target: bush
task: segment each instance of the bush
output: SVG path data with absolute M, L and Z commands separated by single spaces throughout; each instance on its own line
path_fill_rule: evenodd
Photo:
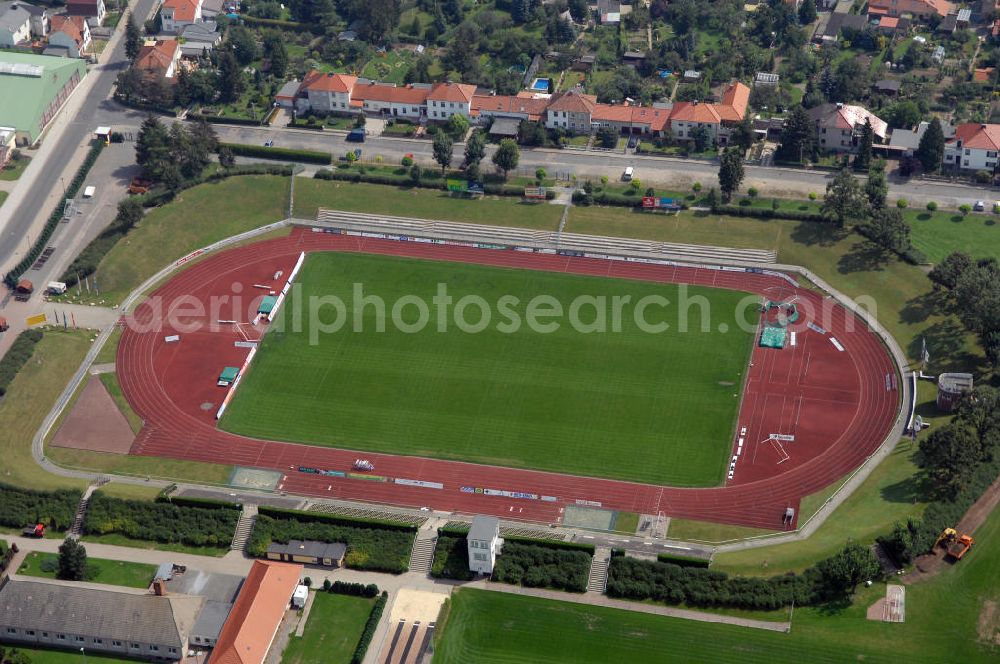
M 689 557 L 685 556 L 666 553 L 661 553 L 657 555 L 657 560 L 660 562 L 674 564 L 683 567 L 693 567 L 708 568 L 710 561 L 705 559 Z
M 83 532 L 89 535 L 120 534 L 132 539 L 164 543 L 177 543 L 193 546 L 224 547 L 230 545 L 241 511 L 235 507 L 190 507 L 171 503 L 116 499 L 97 492 L 91 498 L 83 525 Z
M 351 659 L 351 664 L 360 664 L 364 661 L 365 655 L 378 625 L 388 599 L 388 592 L 384 591 L 375 602 L 358 643 Z
M 328 165 L 332 163 L 332 155 L 327 152 L 272 147 L 244 144 L 220 143 L 219 148 L 225 147 L 229 149 L 233 155 L 269 159 Z
M 692 190 L 696 193 L 700 192 L 702 189 L 702 184 L 699 182 L 695 182 L 692 187 Z
M 581 548 L 554 546 L 549 541 L 527 540 L 516 538 L 505 539 L 502 555 L 498 556 L 492 577 L 492 581 L 534 587 L 543 587 L 585 593 L 592 561 L 592 552 Z M 553 544 L 566 544 L 561 541 Z
M 809 192 L 808 197 L 809 201 L 815 201 L 817 200 L 817 196 L 816 192 Z
M 825 222 L 825 218 L 817 212 L 788 209 L 777 210 L 766 208 L 758 208 L 736 205 L 723 205 L 713 205 L 713 213 L 744 217 L 753 217 L 765 219 L 772 219 L 776 218 L 800 221 L 808 221 Z
M 958 209 L 963 216 L 968 215 L 972 210 L 971 205 L 967 204 L 961 204 Z
M 49 492 L 23 489 L 0 483 L 0 526 L 17 529 L 40 523 L 57 530 L 66 530 L 72 525 L 77 507 L 83 492 L 71 490 L 61 490 Z M 29 330 L 21 335 L 33 331 Z
M 414 163 L 413 159 L 407 156 L 404 156 L 401 161 L 401 165 L 406 168 L 410 168 L 413 164 Z
M 324 589 L 332 593 L 353 596 L 373 598 L 379 595 L 379 589 L 377 585 L 373 584 L 365 584 L 340 581 L 336 581 L 330 584 L 328 578 L 324 584 Z
M 312 540 L 330 543 L 343 542 L 348 546 L 344 564 L 349 568 L 394 573 L 407 572 L 409 558 L 416 529 L 413 525 L 387 521 L 362 519 L 316 512 L 305 512 L 265 507 L 261 507 L 247 547 L 250 556 L 263 557 L 272 542 L 286 543 L 293 539 Z
M 926 209 L 929 211 L 933 212 L 937 210 L 938 208 L 938 204 L 934 201 L 929 201 L 926 205 Z
M 158 495 L 154 502 L 163 503 L 167 503 L 184 507 L 195 507 L 207 509 L 242 509 L 242 505 L 239 502 L 206 498 L 178 496 L 174 497 L 167 495 Z
M 476 574 L 469 570 L 468 550 L 466 536 L 463 534 L 458 537 L 447 535 L 440 535 L 436 544 L 430 575 L 435 578 L 444 578 L 465 581 L 474 579 Z
M 908 207 L 908 201 L 904 198 L 899 198 L 896 202 L 896 206 L 900 209 L 904 209 Z
M 198 118 L 212 124 L 225 124 L 247 126 L 261 126 L 266 123 L 265 119 L 256 120 L 247 118 L 220 116 L 208 114 L 198 114 Z
M 312 586 L 312 581 L 311 577 L 306 576 L 303 580 L 303 585 L 304 585 L 308 588 Z
M 755 187 L 750 187 L 747 192 L 747 193 L 750 198 L 755 198 L 757 197 L 759 192 L 758 191 Z
M 31 329 L 21 332 L 0 361 L 0 396 L 6 394 L 9 385 L 33 354 L 35 345 L 42 339 L 43 334 L 40 330 Z

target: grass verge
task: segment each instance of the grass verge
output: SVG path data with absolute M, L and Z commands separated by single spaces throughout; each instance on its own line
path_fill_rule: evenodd
M 87 558 L 87 576 L 86 581 L 90 582 L 134 588 L 146 588 L 151 583 L 157 566 L 146 564 L 96 558 Z M 17 572 L 20 575 L 55 579 L 59 554 L 42 552 L 29 552 Z
M 281 660 L 282 664 L 347 664 L 351 661 L 354 651 L 375 601 L 371 598 L 357 597 L 316 591 L 302 637 L 291 635 Z
M 137 540 L 115 533 L 102 535 L 86 535 L 81 538 L 84 544 L 91 542 L 110 545 L 130 547 L 140 549 L 166 551 L 195 555 L 217 557 L 221 557 L 230 551 L 229 546 L 221 547 L 203 547 L 186 545 L 178 543 L 167 543 Z
M 116 374 L 115 372 L 99 374 L 99 379 L 127 421 L 134 434 L 138 433 L 141 429 L 143 425 L 143 421 L 135 412 L 128 403 L 123 393 Z

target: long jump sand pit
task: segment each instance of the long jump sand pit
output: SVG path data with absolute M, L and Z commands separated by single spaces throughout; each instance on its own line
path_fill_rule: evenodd
M 51 442 L 52 446 L 108 453 L 128 454 L 135 436 L 128 422 L 117 406 L 98 376 L 90 376 L 86 385 Z

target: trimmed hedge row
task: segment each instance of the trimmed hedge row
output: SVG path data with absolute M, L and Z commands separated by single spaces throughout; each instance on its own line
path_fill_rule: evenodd
M 723 214 L 738 217 L 747 217 L 765 219 L 782 219 L 796 221 L 806 221 L 830 223 L 821 213 L 811 211 L 764 208 L 726 204 L 720 204 L 712 208 L 713 214 Z
M 170 504 L 183 507 L 191 507 L 207 509 L 233 509 L 242 510 L 242 504 L 238 502 L 218 499 L 180 496 L 172 497 L 168 495 L 158 495 L 154 502 Z
M 531 587 L 541 587 L 585 593 L 593 556 L 581 550 L 569 550 L 546 546 L 540 543 L 528 544 L 523 541 L 509 541 L 505 540 L 502 555 L 498 556 L 492 577 L 493 581 Z
M 419 181 L 414 181 L 408 174 L 386 173 L 363 173 L 357 170 L 337 169 L 339 170 L 321 169 L 314 174 L 314 179 L 330 180 L 409 187 L 442 190 L 446 190 L 446 184 L 437 171 L 437 177 L 422 176 Z M 489 183 L 484 185 L 484 193 L 488 195 L 520 197 L 524 194 L 524 187 L 508 184 Z M 550 190 L 546 192 L 546 199 L 552 201 L 555 197 L 555 192 Z
M 9 272 L 5 276 L 4 280 L 8 287 L 13 288 L 21 276 L 30 269 L 47 245 L 55 229 L 63 217 L 63 209 L 62 205 L 57 205 L 46 222 L 41 233 L 24 258 Z M 105 146 L 104 141 L 95 141 L 86 156 L 83 163 L 72 180 L 65 193 L 65 198 L 75 198 L 79 190 L 83 185 L 87 175 Z
M 351 659 L 351 664 L 362 664 L 371 641 L 378 625 L 388 599 L 388 592 L 384 590 L 375 602 Z
M 330 584 L 328 578 L 324 583 L 324 590 L 331 593 L 352 596 L 373 598 L 379 595 L 379 587 L 375 584 L 365 584 L 340 581 L 336 581 Z
M 230 544 L 241 512 L 238 508 L 204 507 L 192 507 L 166 503 L 119 499 L 97 492 L 91 498 L 83 525 L 83 533 L 90 535 L 121 534 L 132 539 L 165 543 L 178 543 L 194 546 L 224 547 Z
M 225 143 L 220 143 L 219 148 L 229 148 L 234 156 L 254 157 L 284 161 L 292 161 L 328 165 L 332 163 L 332 156 L 329 152 L 272 147 L 257 145 Z
M 82 496 L 82 492 L 73 490 L 60 490 L 49 492 L 24 489 L 0 483 L 0 527 L 21 528 L 39 523 L 58 530 L 66 530 L 72 525 L 77 507 Z
M 399 574 L 407 571 L 411 551 L 416 532 L 416 526 L 373 520 L 366 520 L 321 513 L 295 511 L 261 507 L 247 547 L 250 556 L 264 557 L 271 542 L 286 543 L 292 539 L 321 541 L 329 543 L 342 542 L 348 546 L 344 564 L 350 568 Z
M 242 14 L 239 19 L 244 23 L 250 25 L 255 25 L 261 27 L 267 27 L 296 32 L 313 32 L 317 34 L 321 34 L 323 25 L 319 22 L 313 23 L 306 23 L 277 19 L 270 19 L 251 16 L 247 14 Z
M 658 553 L 657 558 L 658 562 L 668 563 L 684 567 L 694 567 L 709 568 L 710 561 L 708 560 L 667 553 Z
M 416 532 L 418 526 L 396 521 L 364 518 L 323 512 L 304 511 L 265 506 L 259 506 L 258 513 L 274 518 L 291 518 L 301 522 L 317 522 L 354 527 L 390 530 L 412 533 Z
M 247 126 L 263 126 L 266 122 L 266 118 L 259 120 L 255 120 L 247 118 L 231 117 L 221 116 L 206 114 L 198 114 L 197 118 L 212 124 L 223 124 Z
M 36 329 L 29 329 L 20 333 L 11 346 L 0 361 L 0 396 L 5 395 L 10 384 L 33 354 L 35 345 L 43 338 L 43 333 Z

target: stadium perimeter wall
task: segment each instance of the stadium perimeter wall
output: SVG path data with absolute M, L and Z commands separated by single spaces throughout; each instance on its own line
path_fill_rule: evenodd
M 693 245 L 669 245 L 669 252 L 656 252 L 656 256 L 642 255 L 634 258 L 648 262 L 679 263 L 715 269 L 736 269 L 741 267 L 749 271 L 784 274 L 792 283 L 788 273 L 797 274 L 830 295 L 839 304 L 865 322 L 880 338 L 893 360 L 900 378 L 904 378 L 908 364 L 898 343 L 869 312 L 816 274 L 801 266 L 772 263 L 754 256 L 745 262 L 734 256 L 740 251 Z M 901 405 L 893 428 L 878 449 L 863 462 L 807 521 L 792 532 L 754 537 L 713 547 L 719 552 L 749 549 L 806 539 L 816 531 L 842 502 L 859 487 L 879 463 L 891 453 L 903 435 L 908 422 L 908 412 L 915 399 L 910 380 L 899 380 L 902 391 Z M 148 291 L 191 261 L 202 256 L 287 226 L 303 226 L 319 230 L 342 230 L 357 233 L 380 233 L 402 241 L 414 239 L 412 220 L 402 219 L 404 228 L 401 233 L 390 225 L 391 218 L 380 217 L 376 226 L 363 215 L 353 215 L 359 220 L 342 219 L 325 221 L 290 218 L 230 237 L 197 250 L 169 264 L 144 282 L 123 301 L 120 312 L 124 315 L 137 305 Z M 577 246 L 572 236 L 490 226 L 457 224 L 466 228 L 460 241 L 476 240 L 476 244 L 497 248 L 518 246 L 514 240 L 519 232 L 526 234 L 524 247 L 556 253 L 567 251 L 622 260 L 631 256 L 629 244 L 606 238 L 607 243 L 592 244 L 597 236 L 586 236 L 586 246 Z M 102 331 L 88 354 L 33 438 L 32 451 L 35 461 L 47 471 L 58 475 L 93 480 L 104 476 L 131 483 L 152 484 L 148 479 L 122 475 L 111 475 L 60 467 L 44 456 L 43 445 L 45 438 L 87 374 L 88 369 L 114 330 L 113 325 Z M 424 220 L 434 229 L 433 239 L 447 239 L 438 235 L 456 224 Z

